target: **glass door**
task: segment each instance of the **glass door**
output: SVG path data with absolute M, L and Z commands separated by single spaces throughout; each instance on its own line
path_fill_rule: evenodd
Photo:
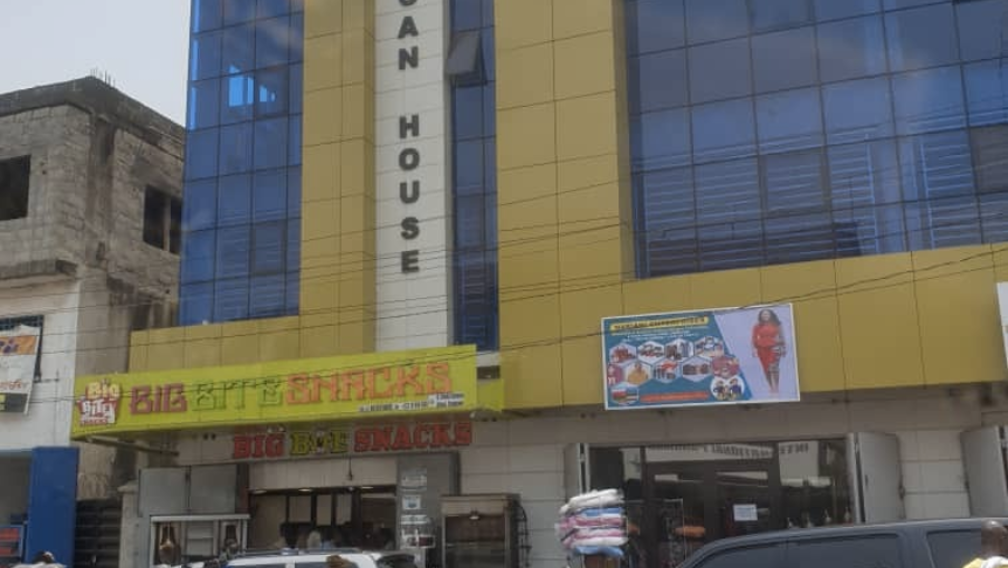
M 722 538 L 783 528 L 779 508 L 781 498 L 779 474 L 771 461 L 756 460 L 733 462 L 711 461 L 646 465 L 644 521 L 642 529 L 648 568 L 675 568 L 706 543 Z

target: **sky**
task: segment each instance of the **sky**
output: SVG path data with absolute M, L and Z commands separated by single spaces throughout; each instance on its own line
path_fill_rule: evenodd
M 95 70 L 110 75 L 113 84 L 123 92 L 179 123 L 184 120 L 188 45 L 189 0 L 4 0 L 4 14 L 0 23 L 0 93 L 87 76 Z

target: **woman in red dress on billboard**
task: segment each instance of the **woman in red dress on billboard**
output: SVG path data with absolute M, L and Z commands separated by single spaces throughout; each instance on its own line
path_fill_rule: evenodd
M 762 309 L 759 313 L 757 322 L 752 331 L 753 356 L 758 358 L 763 368 L 768 385 L 772 396 L 779 396 L 780 376 L 779 364 L 781 359 L 785 354 L 785 345 L 781 322 L 776 314 L 771 309 Z

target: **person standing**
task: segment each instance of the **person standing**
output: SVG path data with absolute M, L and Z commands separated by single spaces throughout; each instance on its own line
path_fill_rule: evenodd
M 761 309 L 757 321 L 752 331 L 752 344 L 754 357 L 760 361 L 772 396 L 778 396 L 780 385 L 780 360 L 784 357 L 786 350 L 781 322 L 775 312 L 769 309 Z
M 995 521 L 986 521 L 981 528 L 981 555 L 968 563 L 962 568 L 996 568 L 1000 566 L 1008 566 L 1008 561 L 1002 556 L 1005 552 L 1005 548 L 1008 543 L 1008 529 Z

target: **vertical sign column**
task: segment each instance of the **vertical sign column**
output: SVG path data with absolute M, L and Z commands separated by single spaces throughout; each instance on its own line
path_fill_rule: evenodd
M 376 157 L 377 347 L 379 351 L 449 345 L 450 310 L 450 195 L 448 191 L 446 149 L 446 103 L 448 95 L 444 75 L 446 0 L 376 0 Z

